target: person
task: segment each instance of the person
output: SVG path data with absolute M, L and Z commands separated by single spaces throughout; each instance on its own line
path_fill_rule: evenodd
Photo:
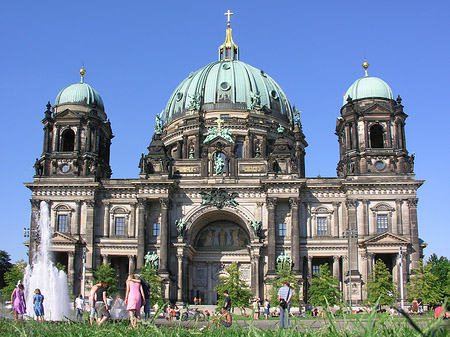
M 97 314 L 97 323 L 99 326 L 104 322 L 110 318 L 110 316 L 107 296 L 107 290 L 108 284 L 105 282 L 101 282 L 100 286 L 98 286 L 96 291 L 95 294 L 95 310 Z
M 134 274 L 130 274 L 126 283 L 126 289 L 125 302 L 127 305 L 127 309 L 129 312 L 130 322 L 132 327 L 135 328 L 137 324 L 137 319 L 140 319 L 140 311 L 142 300 L 143 299 L 145 306 L 145 299 L 143 290 L 141 282 L 136 278 Z
M 319 317 L 319 310 L 318 308 L 314 308 L 312 312 L 312 317 Z
M 82 294 L 78 294 L 80 295 L 75 299 L 76 318 L 77 320 L 81 320 L 82 318 L 82 313 L 86 304 L 84 299 L 83 298 Z
M 419 314 L 423 314 L 424 310 L 422 300 L 422 298 L 419 298 L 417 299 L 418 303 L 418 312 Z
M 124 305 L 124 301 L 122 300 L 120 295 L 117 295 L 113 305 L 111 309 L 111 318 L 114 320 L 119 320 L 123 318 L 125 309 L 124 308 L 123 303 Z
M 197 303 L 197 299 L 195 296 L 194 298 L 193 302 L 194 300 L 194 305 L 198 304 Z
M 200 306 L 202 301 L 202 300 L 199 296 L 198 303 Z
M 13 303 L 14 317 L 15 322 L 19 319 L 23 319 L 23 316 L 26 312 L 26 303 L 24 295 L 24 287 L 22 283 L 20 283 L 14 290 L 11 295 L 11 303 Z
M 217 327 L 219 327 L 221 325 L 225 327 L 230 327 L 232 324 L 232 317 L 229 311 L 224 308 L 226 307 L 222 307 L 221 310 L 221 316 L 217 317 L 212 320 L 211 324 L 214 324 L 215 321 L 217 321 Z
M 174 307 L 174 311 L 176 320 L 179 320 L 180 318 L 180 310 L 176 304 Z
M 35 289 L 35 294 L 33 297 L 33 307 L 35 315 L 35 320 L 38 321 L 44 322 L 44 306 L 43 308 L 44 297 L 41 293 L 40 289 Z
M 418 302 L 416 298 L 415 297 L 412 303 L 412 313 L 414 314 L 418 314 L 419 306 Z
M 280 329 L 285 328 L 287 328 L 289 323 L 288 321 L 288 317 L 290 308 L 291 301 L 293 294 L 291 287 L 290 289 L 290 284 L 289 282 L 285 282 L 283 287 L 280 288 L 278 292 L 278 299 L 280 303 Z M 284 306 L 282 301 L 285 301 L 285 306 Z
M 97 313 L 95 307 L 95 300 L 96 302 L 95 296 L 96 292 L 101 285 L 102 285 L 102 281 L 100 279 L 91 289 L 89 295 L 89 299 L 90 313 L 89 317 L 90 323 L 92 326 L 94 319 L 98 318 L 97 317 Z
M 265 299 L 264 306 L 264 313 L 266 321 L 268 318 L 269 320 L 270 312 L 270 301 L 267 299 Z
M 258 298 L 253 301 L 252 306 L 254 317 L 255 320 L 258 320 L 260 315 L 260 304 L 259 306 L 260 299 Z
M 150 303 L 150 297 L 152 294 L 151 288 L 149 284 L 145 279 L 141 278 L 140 279 L 140 280 L 144 295 L 143 301 L 144 309 L 144 317 L 145 319 L 149 319 L 150 317 L 150 308 L 151 310 Z
M 227 290 L 225 290 L 223 294 L 225 298 L 224 299 L 224 303 L 223 307 L 226 311 L 230 311 L 231 309 L 231 299 L 229 295 Z

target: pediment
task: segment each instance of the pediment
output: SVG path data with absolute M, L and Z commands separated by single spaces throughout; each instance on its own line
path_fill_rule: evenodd
M 78 118 L 81 116 L 78 113 L 73 111 L 69 109 L 66 109 L 58 113 L 55 117 L 56 118 Z
M 409 240 L 395 234 L 389 232 L 385 232 L 374 236 L 360 243 L 360 246 L 364 247 L 369 246 L 393 246 L 391 245 L 400 246 L 409 245 L 410 241 Z
M 65 234 L 59 232 L 55 232 L 51 240 L 52 242 L 52 244 L 74 244 L 78 242 L 79 241 L 74 238 Z
M 378 103 L 373 103 L 375 104 L 371 105 L 364 110 L 363 113 L 390 113 L 390 110 L 388 109 L 384 106 Z

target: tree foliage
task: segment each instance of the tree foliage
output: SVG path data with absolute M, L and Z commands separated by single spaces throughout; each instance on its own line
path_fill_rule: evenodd
M 149 283 L 151 290 L 152 294 L 150 300 L 150 304 L 152 308 L 157 301 L 161 307 L 164 303 L 164 296 L 163 296 L 161 279 L 158 275 L 158 271 L 149 264 L 146 264 L 140 268 L 140 277 L 144 279 Z
M 108 264 L 104 264 L 100 265 L 94 273 L 94 279 L 97 281 L 103 281 L 107 283 L 108 285 L 108 295 L 114 295 L 118 293 L 117 288 L 117 277 L 116 277 L 114 268 L 112 268 L 110 263 L 106 263 Z
M 370 276 L 365 287 L 367 292 L 367 298 L 365 302 L 371 305 L 375 304 L 379 297 L 380 299 L 378 305 L 392 305 L 396 296 L 396 292 L 391 273 L 389 271 L 383 261 L 379 259 L 374 263 L 373 271 Z
M 245 307 L 249 305 L 249 299 L 253 296 L 248 287 L 247 283 L 243 280 L 240 272 L 237 263 L 233 263 L 224 269 L 228 275 L 220 277 L 221 283 L 215 287 L 215 292 L 216 290 L 219 296 L 218 304 L 218 308 L 222 307 L 224 303 L 224 291 L 228 291 L 229 296 L 231 297 L 231 301 L 232 307 L 239 307 L 243 306 Z
M 0 289 L 2 289 L 6 284 L 4 277 L 5 273 L 9 271 L 12 267 L 13 266 L 11 262 L 10 261 L 10 256 L 6 251 L 2 250 L 0 250 Z
M 4 278 L 6 284 L 5 287 L 3 287 L 1 291 L 4 297 L 7 298 L 9 297 L 15 288 L 19 280 L 23 280 L 24 272 L 25 268 L 27 265 L 24 260 L 19 260 L 21 261 L 17 261 L 14 265 L 13 264 L 10 270 L 5 273 Z
M 326 263 L 320 266 L 320 273 L 314 275 L 313 279 L 311 280 L 311 284 L 308 291 L 309 298 L 309 302 L 315 306 L 326 306 L 328 305 L 332 306 L 340 303 L 341 295 L 340 291 L 338 289 L 338 281 L 335 277 L 331 275 L 328 264 Z
M 285 282 L 289 282 L 292 289 L 293 289 L 294 293 L 291 300 L 291 306 L 298 306 L 300 299 L 300 293 L 299 295 L 300 287 L 296 278 L 296 274 L 292 270 L 290 263 L 278 263 L 276 269 L 276 277 L 271 280 L 266 281 L 271 287 L 269 294 L 270 294 L 270 300 L 271 306 L 278 306 L 279 303 L 278 298 L 278 290 L 283 286 Z
M 432 267 L 429 263 L 423 264 L 422 258 L 419 263 L 419 267 L 413 270 L 413 272 L 409 282 L 408 281 L 407 290 L 408 300 L 412 302 L 416 298 L 422 298 L 422 303 L 427 304 L 439 304 L 442 299 L 443 289 L 441 289 L 438 276 L 431 272 Z
M 437 284 L 442 291 L 442 297 L 450 297 L 450 281 L 449 277 L 450 271 L 450 262 L 447 257 L 441 256 L 439 259 L 436 254 L 432 254 L 428 260 L 426 264 L 430 266 L 430 272 L 436 276 L 437 276 L 438 280 Z

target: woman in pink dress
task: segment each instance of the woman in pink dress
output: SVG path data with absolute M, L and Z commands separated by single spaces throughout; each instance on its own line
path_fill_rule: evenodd
M 132 327 L 136 327 L 137 319 L 140 319 L 140 313 L 141 305 L 145 304 L 143 289 L 140 280 L 138 280 L 134 274 L 130 274 L 126 283 L 126 291 L 125 300 L 127 307 L 128 312 L 129 310 L 130 322 Z
M 27 313 L 26 312 L 26 304 L 24 294 L 24 288 L 23 284 L 19 284 L 14 290 L 11 295 L 11 301 L 13 304 L 14 314 L 14 316 L 15 322 L 18 318 L 23 319 L 23 314 Z

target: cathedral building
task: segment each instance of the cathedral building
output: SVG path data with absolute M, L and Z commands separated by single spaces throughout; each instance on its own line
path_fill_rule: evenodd
M 109 262 L 117 274 L 119 291 L 124 292 L 127 275 L 139 270 L 146 262 L 157 264 L 166 298 L 185 303 L 196 297 L 206 304 L 215 304 L 218 298 L 214 288 L 228 265 L 236 261 L 254 296 L 263 298 L 268 290 L 267 280 L 275 276 L 277 261 L 289 261 L 302 288 L 301 295 L 306 302 L 309 282 L 322 264 L 327 262 L 345 297 L 357 303 L 365 299 L 364 286 L 377 259 L 382 259 L 392 273 L 394 282 L 407 281 L 412 270 L 418 266 L 423 246 L 418 237 L 417 190 L 424 182 L 414 179 L 414 155 L 409 155 L 406 147 L 405 122 L 407 117 L 400 97 L 395 99 L 389 86 L 383 80 L 367 75 L 368 62 L 364 62 L 365 76 L 356 80 L 346 92 L 342 107 L 336 107 L 336 132 L 340 154 L 336 177 L 305 177 L 306 142 L 299 111 L 291 105 L 281 87 L 265 72 L 239 60 L 239 47 L 233 42 L 229 19 L 225 41 L 219 48 L 219 59 L 190 74 L 173 92 L 163 113 L 156 115 L 156 125 L 146 153 L 142 154 L 136 176 L 128 179 L 112 179 L 110 163 L 113 117 L 109 122 L 100 94 L 84 81 L 85 70 L 81 70 L 81 81 L 61 89 L 53 106 L 49 103 L 44 113 L 43 152 L 36 160 L 33 181 L 25 184 L 32 192 L 31 207 L 34 216 L 42 200 L 49 203 L 55 259 L 66 266 L 72 294 L 80 293 L 83 268 L 89 285 L 97 266 Z M 28 245 L 30 261 L 39 243 L 36 235 L 31 235 Z M 36 230 L 36 217 L 32 216 L 31 233 Z

